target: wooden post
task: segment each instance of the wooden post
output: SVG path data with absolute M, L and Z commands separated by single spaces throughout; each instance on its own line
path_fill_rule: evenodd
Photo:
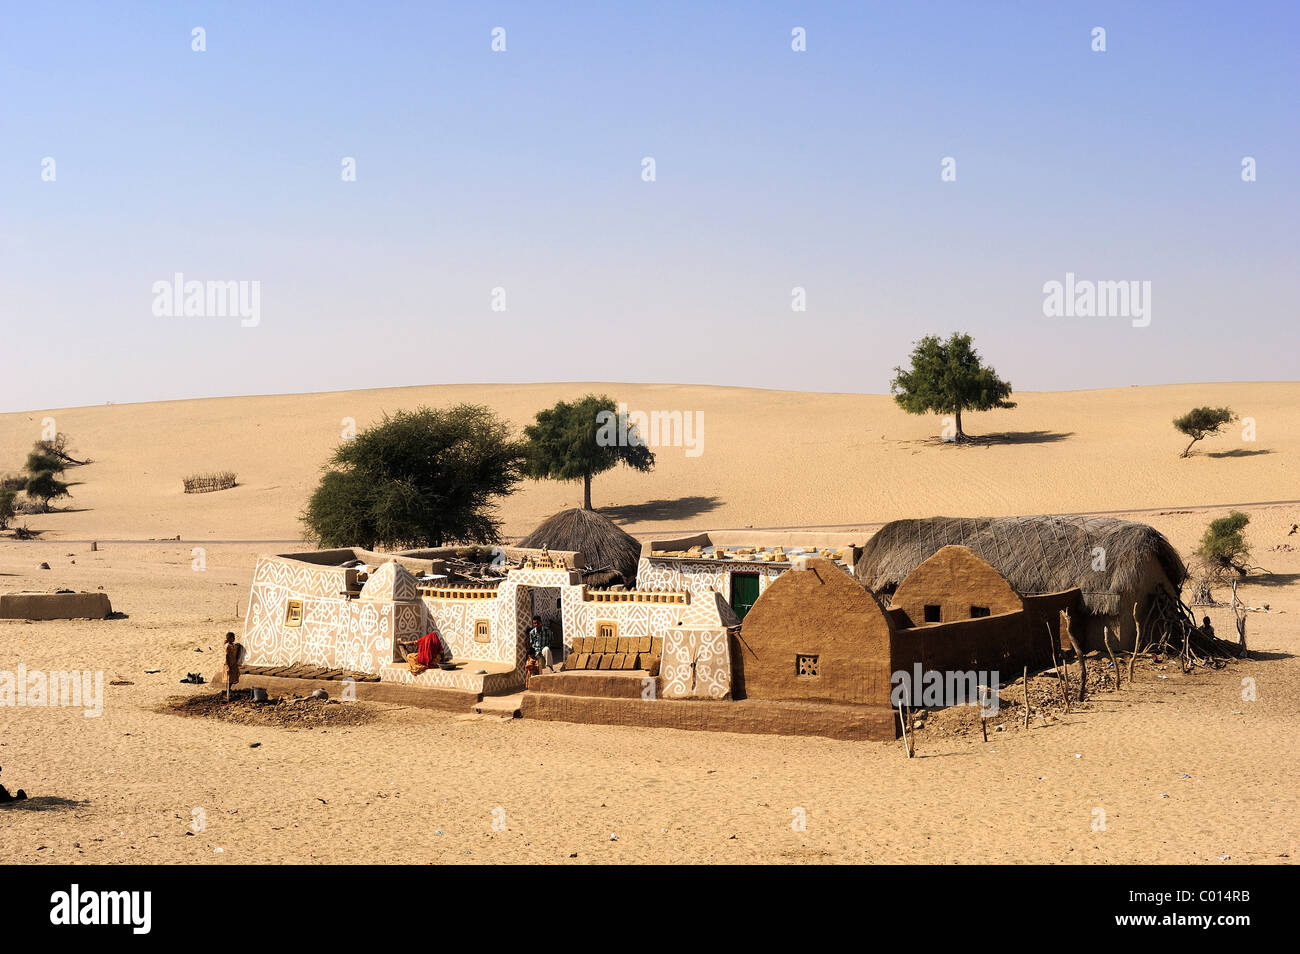
M 1232 585 L 1232 607 L 1239 639 L 1239 657 L 1248 658 L 1246 635 L 1247 613 L 1244 602 L 1240 600 L 1237 594 L 1237 581 L 1233 580 Z
M 1130 656 L 1128 674 L 1130 685 L 1132 685 L 1134 680 L 1134 664 L 1135 660 L 1141 651 L 1141 633 L 1140 624 L 1137 617 L 1137 606 L 1136 601 L 1133 606 L 1133 613 L 1135 625 L 1135 639 L 1133 651 Z
M 1078 699 L 1081 703 L 1086 700 L 1086 663 L 1082 649 L 1076 637 L 1072 631 L 1071 620 L 1068 612 L 1062 611 L 1066 629 L 1066 633 L 1070 643 L 1075 652 L 1081 666 L 1080 683 Z
M 1022 676 L 1023 682 L 1025 711 L 1024 716 L 1024 725 L 1025 729 L 1029 729 L 1029 722 L 1030 718 L 1029 714 L 1030 708 L 1029 703 L 1028 684 L 1027 667 L 1025 665 Z
M 1048 629 L 1054 669 L 1058 680 L 1058 684 L 1061 690 L 1066 713 L 1071 713 L 1068 688 L 1068 670 L 1064 670 L 1057 659 L 1056 647 L 1057 637 L 1053 636 L 1050 628 L 1050 624 L 1045 621 L 1045 625 Z
M 903 704 L 901 698 L 898 704 L 898 713 L 906 754 L 909 759 L 913 757 L 913 752 L 908 738 L 907 723 L 903 713 Z
M 987 743 L 988 739 L 985 712 L 987 703 L 991 690 L 986 686 L 979 686 L 979 696 L 980 700 L 979 713 L 983 742 Z
M 1121 688 L 1120 679 L 1120 670 L 1113 651 L 1110 646 L 1109 641 L 1108 627 L 1104 627 L 1104 643 L 1112 664 L 1115 674 L 1116 688 L 1117 692 Z

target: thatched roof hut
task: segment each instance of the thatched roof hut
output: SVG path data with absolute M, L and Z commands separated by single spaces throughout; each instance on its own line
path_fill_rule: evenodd
M 855 567 L 856 578 L 875 593 L 891 593 L 912 570 L 946 544 L 967 547 L 993 566 L 1022 596 L 1055 593 L 1077 587 L 1088 612 L 1095 617 L 1107 617 L 1122 628 L 1125 639 L 1130 636 L 1132 605 L 1144 602 L 1153 586 L 1164 582 L 1177 592 L 1188 574 L 1176 549 L 1163 535 L 1148 525 L 1113 518 L 1066 515 L 988 518 L 961 518 L 939 517 L 893 521 L 883 526 L 867 543 Z
M 546 520 L 517 545 L 522 548 L 540 548 L 544 546 L 552 550 L 579 551 L 584 557 L 583 581 L 591 586 L 604 587 L 620 584 L 634 586 L 641 549 L 641 543 L 605 517 L 593 511 L 575 508 L 557 513 Z

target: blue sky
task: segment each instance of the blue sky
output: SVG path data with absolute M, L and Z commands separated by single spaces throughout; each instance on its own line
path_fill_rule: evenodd
M 1296 364 L 1300 5 L 1285 3 L 480 4 L 98 3 L 5 4 L 0 42 L 0 254 L 5 336 L 0 411 L 205 396 L 482 381 L 658 381 L 883 393 L 916 337 L 962 329 L 1017 390 L 1052 390 L 1190 381 L 1294 379 Z M 1069 271 L 1083 279 L 1151 281 L 1151 325 L 1139 329 L 1123 318 L 1044 318 L 1042 285 Z M 152 284 L 179 272 L 188 279 L 261 282 L 260 321 L 154 315 Z M 1242 157 L 1256 159 L 1258 181 L 1242 182 Z M 956 159 L 957 181 L 940 181 L 942 158 Z M 356 182 L 340 180 L 342 158 L 356 158 Z M 791 310 L 793 287 L 806 288 L 807 312 Z M 492 28 L 506 29 L 506 52 L 491 51 Z M 806 29 L 807 51 L 791 50 L 792 28 Z M 206 52 L 191 50 L 193 27 L 206 30 Z M 1095 26 L 1106 28 L 1106 52 L 1091 50 Z M 644 156 L 655 158 L 656 181 L 642 181 Z M 506 311 L 491 310 L 495 287 L 505 288 Z M 42 181 L 44 158 L 55 159 L 56 180 Z

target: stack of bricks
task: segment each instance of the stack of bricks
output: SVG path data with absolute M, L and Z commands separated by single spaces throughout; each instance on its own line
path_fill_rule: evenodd
M 573 649 L 564 661 L 564 670 L 586 669 L 591 670 L 645 670 L 651 675 L 658 675 L 664 637 L 643 636 L 639 637 L 575 637 Z

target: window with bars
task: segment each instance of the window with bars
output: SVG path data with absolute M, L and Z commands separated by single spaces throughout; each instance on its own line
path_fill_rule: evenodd
M 286 609 L 285 624 L 288 627 L 297 627 L 301 626 L 303 614 L 303 605 L 301 600 L 288 600 Z
M 475 622 L 474 633 L 474 638 L 476 642 L 483 643 L 490 642 L 490 624 L 488 619 L 480 619 Z
M 796 657 L 796 669 L 797 675 L 802 677 L 818 675 L 818 656 L 811 654 L 798 654 Z

